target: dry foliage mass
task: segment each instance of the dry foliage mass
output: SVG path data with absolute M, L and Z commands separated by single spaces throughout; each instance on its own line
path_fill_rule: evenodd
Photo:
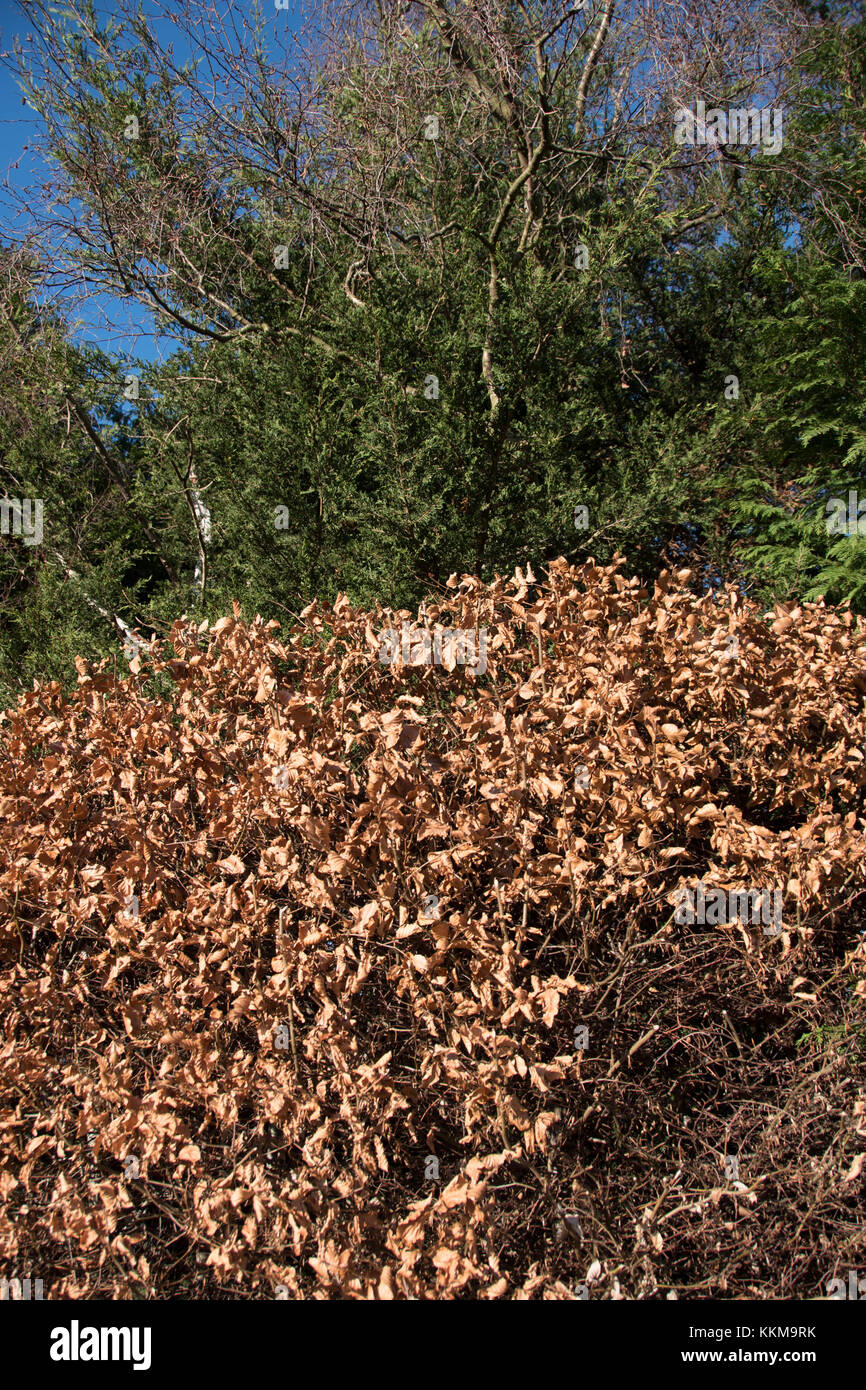
M 457 580 L 416 621 L 488 631 L 487 673 L 378 661 L 379 632 L 411 615 L 313 604 L 284 632 L 276 622 L 176 623 L 169 643 L 145 642 L 128 676 L 79 661 L 79 690 L 67 700 L 55 684 L 32 690 L 0 721 L 0 1095 L 0 1268 L 45 1279 L 45 1297 L 571 1298 L 582 1282 L 594 1297 L 811 1296 L 866 1254 L 860 1220 L 866 1128 L 863 896 L 866 631 L 848 613 L 816 605 L 764 614 L 732 590 L 696 599 L 688 571 L 663 574 L 651 593 L 619 570 L 554 562 L 545 579 Z M 772 939 L 756 924 L 679 925 L 672 912 L 678 886 L 702 880 L 721 889 L 771 887 L 784 891 L 783 932 Z M 724 1158 L 740 1155 L 739 1180 L 725 1179 Z

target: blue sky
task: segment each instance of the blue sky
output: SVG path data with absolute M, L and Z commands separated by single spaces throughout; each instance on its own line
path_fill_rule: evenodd
M 50 176 L 50 168 L 27 146 L 40 134 L 41 122 L 36 112 L 22 103 L 21 93 L 8 69 L 0 66 L 0 240 L 5 243 L 28 230 L 29 218 L 20 205 L 20 197 L 38 193 L 41 183 Z M 152 320 L 144 307 L 133 301 L 121 301 L 105 295 L 92 295 L 84 302 L 77 301 L 71 336 L 76 341 L 93 343 L 107 352 L 116 353 L 130 362 L 164 360 L 174 348 L 170 340 L 154 341 Z M 0 53 L 11 52 L 16 39 L 26 46 L 27 34 L 32 31 L 24 7 L 15 0 L 0 0 Z M 176 56 L 182 61 L 191 53 L 183 35 L 163 20 L 154 26 L 160 41 L 171 38 Z M 274 0 L 261 0 L 262 10 L 277 25 L 294 27 L 299 7 L 295 0 L 290 0 L 291 10 L 276 12 Z M 115 6 L 98 5 L 101 14 L 117 13 Z
M 41 181 L 49 176 L 48 167 L 27 146 L 40 132 L 41 122 L 36 113 L 22 103 L 22 96 L 9 71 L 2 67 L 0 71 L 0 225 L 4 242 L 9 235 L 26 231 L 29 222 L 16 197 L 38 189 Z M 87 302 L 78 306 L 77 317 L 83 321 L 72 335 L 76 340 L 92 342 L 107 351 L 116 352 L 126 357 L 153 360 L 167 355 L 167 344 L 158 349 L 153 339 L 151 319 L 142 306 L 112 300 L 106 296 L 91 296 Z M 0 52 L 11 51 L 15 38 L 24 44 L 31 29 L 21 6 L 13 0 L 0 0 Z

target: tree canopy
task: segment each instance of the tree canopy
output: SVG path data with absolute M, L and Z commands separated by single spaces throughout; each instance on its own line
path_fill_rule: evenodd
M 44 500 L 42 544 L 2 538 L 3 667 L 7 693 L 40 674 L 59 678 L 73 655 L 116 654 L 127 630 L 166 631 L 181 611 L 291 613 L 314 597 L 414 605 L 457 572 L 490 578 L 558 557 L 606 562 L 617 552 L 644 579 L 672 558 L 692 564 L 698 587 L 733 579 L 756 597 L 866 602 L 863 321 L 866 174 L 863 16 L 849 3 L 580 3 L 325 5 L 304 33 L 288 29 L 284 14 L 173 2 L 161 20 L 126 0 L 105 20 L 91 3 L 27 5 L 33 43 L 12 60 L 27 100 L 41 118 L 43 152 L 52 169 L 24 245 L 5 238 L 0 335 L 5 362 L 0 458 L 6 497 Z M 106 292 L 146 307 L 174 349 L 162 364 L 132 363 L 77 344 L 62 309 L 70 292 Z

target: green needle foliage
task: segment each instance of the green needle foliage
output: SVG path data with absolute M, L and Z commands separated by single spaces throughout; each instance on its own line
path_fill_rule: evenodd
M 689 93 L 721 106 L 751 105 L 748 45 L 719 44 L 710 90 L 698 37 L 644 33 L 637 12 L 506 5 L 488 22 L 469 4 L 431 4 L 406 16 L 341 14 L 338 42 L 274 50 L 279 37 L 253 16 L 245 33 L 209 27 L 185 0 L 174 17 L 194 56 L 185 64 L 126 0 L 108 24 L 77 0 L 63 13 L 34 0 L 35 58 L 19 58 L 19 82 L 44 124 L 43 148 L 57 172 L 58 197 L 40 223 L 32 261 L 10 244 L 4 256 L 2 452 L 6 495 L 44 499 L 43 544 L 2 538 L 0 663 L 7 698 L 38 675 L 65 679 L 72 655 L 118 655 L 125 627 L 164 632 L 181 612 L 218 617 L 238 598 L 244 611 L 277 618 L 342 591 L 359 604 L 415 605 L 458 571 L 489 578 L 520 565 L 621 554 L 644 579 L 672 559 L 689 563 L 704 586 L 732 578 L 768 600 L 826 598 L 866 606 L 866 537 L 827 530 L 828 504 L 866 496 L 864 473 L 865 24 L 852 5 L 752 6 L 748 17 L 749 53 L 781 52 L 779 89 L 764 100 L 786 114 L 782 152 L 732 146 L 713 151 L 674 143 L 674 111 Z M 95 287 L 148 307 L 173 350 L 161 365 L 134 364 L 74 345 L 55 290 L 63 265 Z M 137 397 L 123 391 L 132 371 L 140 377 Z

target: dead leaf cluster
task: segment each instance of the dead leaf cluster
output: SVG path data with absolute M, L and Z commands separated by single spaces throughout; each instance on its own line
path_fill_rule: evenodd
M 261 619 L 175 624 L 170 642 L 144 641 L 128 675 L 79 661 L 78 691 L 68 700 L 55 684 L 35 688 L 0 720 L 0 1269 L 44 1279 L 47 1297 L 573 1298 L 582 1285 L 593 1297 L 810 1296 L 864 1254 L 859 1215 L 866 1134 L 863 897 L 866 892 L 866 630 L 847 612 L 812 604 L 764 613 L 733 589 L 696 598 L 688 571 L 663 574 L 651 590 L 610 567 L 554 562 L 542 582 L 529 571 L 489 584 L 458 577 L 418 614 L 312 603 L 287 630 Z M 380 632 L 403 622 L 487 632 L 487 669 L 377 661 Z M 677 924 L 677 889 L 700 882 L 726 890 L 782 889 L 784 930 L 772 938 L 754 923 Z

